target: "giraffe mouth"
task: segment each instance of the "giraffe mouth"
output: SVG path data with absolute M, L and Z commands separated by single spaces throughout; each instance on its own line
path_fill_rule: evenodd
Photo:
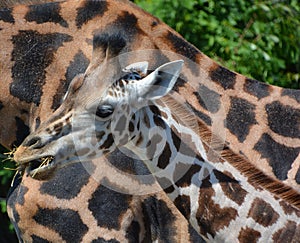
M 54 160 L 55 160 L 54 156 L 46 156 L 41 158 L 33 160 L 27 163 L 27 172 L 30 176 L 34 178 L 39 175 L 47 171 L 48 172 L 52 169 L 54 169 L 55 165 Z

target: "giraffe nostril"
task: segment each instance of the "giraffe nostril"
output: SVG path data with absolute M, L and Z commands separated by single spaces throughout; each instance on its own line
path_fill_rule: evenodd
M 41 138 L 39 137 L 33 137 L 31 138 L 23 144 L 27 147 L 38 148 L 42 147 L 42 145 Z

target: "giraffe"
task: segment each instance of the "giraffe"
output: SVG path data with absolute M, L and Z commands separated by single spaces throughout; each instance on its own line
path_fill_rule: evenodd
M 184 109 L 173 95 L 164 100 L 173 88 L 183 65 L 183 59 L 166 63 L 147 75 L 148 62 L 133 63 L 124 69 L 126 75 L 112 69 L 120 69 L 118 63 L 110 60 L 127 44 L 121 35 L 104 36 L 96 35 L 93 41 L 93 59 L 85 74 L 73 80 L 60 108 L 34 132 L 27 137 L 15 153 L 15 159 L 20 165 L 27 168 L 25 172 L 32 176 L 39 173 L 48 173 L 78 161 L 84 161 L 108 154 L 118 148 L 122 151 L 123 147 L 137 155 L 147 166 L 164 188 L 174 204 L 202 237 L 206 240 L 232 242 L 239 240 L 245 242 L 250 239 L 263 242 L 270 241 L 279 242 L 284 239 L 290 241 L 298 241 L 300 232 L 300 197 L 297 192 L 279 182 L 275 188 L 270 180 L 269 185 L 253 181 L 249 178 L 259 176 L 262 181 L 269 178 L 255 171 L 247 171 L 242 167 L 248 167 L 249 161 L 228 156 L 219 161 L 211 161 L 194 124 L 184 124 L 179 118 L 191 120 L 189 111 Z M 45 157 L 52 157 L 50 161 L 38 167 L 32 165 L 32 161 L 38 160 Z M 288 206 L 292 213 L 288 215 L 284 208 Z M 187 137 L 187 142 L 181 139 Z M 112 84 L 109 80 L 116 80 Z M 173 117 L 177 114 L 178 118 Z
M 219 124 L 226 132 L 226 145 L 236 153 L 247 157 L 254 166 L 270 176 L 283 181 L 299 191 L 299 133 L 298 129 L 299 103 L 299 91 L 284 89 L 260 83 L 230 71 L 218 65 L 184 40 L 175 32 L 156 18 L 149 15 L 129 2 L 123 1 L 84 1 L 80 0 L 29 6 L 16 6 L 2 10 L 0 16 L 1 73 L 0 120 L 0 143 L 11 148 L 14 144 L 19 145 L 30 130 L 34 131 L 59 105 L 61 99 L 69 83 L 76 74 L 84 72 L 91 58 L 91 37 L 95 31 L 105 32 L 116 27 L 125 30 L 124 36 L 130 41 L 129 51 L 139 49 L 163 49 L 181 53 L 196 62 L 198 66 L 184 66 L 183 71 L 186 80 L 192 80 L 195 76 L 200 82 L 197 92 L 192 91 L 183 83 L 175 87 L 182 96 L 186 97 L 186 102 L 210 128 L 213 122 L 212 116 L 217 114 L 221 103 L 225 107 L 227 124 Z M 86 176 L 85 169 L 76 164 L 65 168 L 47 182 L 33 180 L 29 177 L 23 176 L 21 185 L 16 182 L 8 201 L 10 216 L 24 221 L 29 220 L 39 226 L 33 233 L 36 238 L 39 232 L 52 227 L 51 233 L 58 230 L 50 225 L 43 227 L 43 222 L 34 220 L 35 214 L 45 208 L 63 208 L 67 201 L 76 196 L 80 191 L 93 194 L 92 189 L 86 185 Z M 54 185 L 64 185 L 66 178 L 77 178 L 79 187 L 74 188 L 57 187 Z M 206 107 L 202 97 L 216 100 L 215 107 Z M 74 229 L 72 224 L 64 224 L 60 228 Z M 87 204 L 77 203 L 77 212 Z M 28 40 L 34 40 L 35 46 L 28 45 Z M 23 229 L 29 236 L 33 229 Z M 40 63 L 39 69 L 29 63 Z M 56 204 L 60 199 L 65 199 L 64 203 Z M 30 73 L 32 80 L 26 78 Z M 18 220 L 14 220 L 18 229 Z M 209 83 L 216 83 L 213 88 Z M 41 13 L 46 13 L 41 17 Z

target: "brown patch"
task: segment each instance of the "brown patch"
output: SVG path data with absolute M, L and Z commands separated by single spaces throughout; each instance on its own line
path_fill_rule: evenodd
M 242 243 L 257 242 L 261 235 L 260 232 L 254 230 L 247 227 L 247 228 L 241 230 L 238 238 L 239 242 Z
M 296 225 L 296 223 L 291 221 L 288 221 L 285 225 L 285 227 L 281 229 L 280 229 L 276 232 L 274 234 L 272 238 L 273 238 L 274 242 L 292 242 L 294 243 L 299 242 L 300 236 L 300 224 Z
M 270 91 L 270 87 L 268 84 L 260 82 L 260 81 L 255 80 L 247 78 L 246 79 L 244 85 L 244 91 L 252 95 L 253 95 L 259 99 L 261 99 L 269 95 Z
M 103 149 L 107 149 L 111 147 L 114 141 L 113 136 L 111 133 L 107 136 L 107 140 L 106 138 L 105 142 L 98 148 L 102 150 Z M 108 152 L 109 151 L 104 151 L 104 153 Z
M 230 172 L 224 172 L 222 173 L 216 170 L 214 170 L 214 173 L 220 184 L 225 195 L 229 198 L 235 202 L 239 205 L 242 205 L 243 202 L 247 193 L 241 186 L 238 181 L 236 181 Z
M 169 143 L 166 143 L 164 149 L 159 157 L 157 166 L 162 169 L 165 169 L 167 166 L 169 164 L 172 153 L 170 149 Z
M 215 194 L 214 190 L 212 189 L 209 176 L 203 180 L 200 190 L 199 203 L 199 207 L 196 216 L 200 230 L 203 235 L 210 234 L 213 238 L 219 230 L 229 225 L 231 221 L 235 219 L 238 214 L 236 210 L 232 208 L 226 207 L 222 208 L 217 204 L 215 204 L 212 198 Z
M 192 183 L 192 177 L 201 170 L 201 166 L 199 165 L 193 164 L 193 165 L 181 163 L 177 163 L 175 169 L 173 176 L 173 179 L 175 183 L 178 187 L 187 187 L 191 185 Z
M 236 73 L 233 72 L 223 67 L 216 64 L 214 69 L 210 71 L 210 76 L 212 80 L 213 81 L 218 84 L 222 86 L 224 90 L 229 89 L 234 89 L 234 88 L 236 81 Z
M 134 126 L 134 125 L 131 120 L 129 123 L 129 131 L 132 132 L 133 132 L 135 127 Z
M 179 209 L 179 210 L 188 220 L 190 219 L 191 207 L 190 197 L 185 195 L 179 195 L 174 201 L 175 206 Z
M 155 115 L 153 117 L 154 122 L 156 125 L 157 126 L 163 128 L 161 129 L 166 129 L 166 124 L 159 116 Z
M 270 204 L 262 200 L 263 199 L 256 198 L 253 202 L 250 210 L 248 216 L 253 218 L 256 222 L 266 227 L 269 226 L 270 226 L 276 222 L 279 217 L 278 213 L 276 212 L 275 211 Z
M 257 122 L 255 118 L 255 105 L 251 103 L 244 99 L 236 97 L 230 97 L 230 108 L 227 115 L 226 119 L 224 122 L 225 126 L 229 129 L 230 132 L 238 138 L 239 142 L 244 142 L 246 138 L 249 134 L 250 130 L 253 125 L 257 124 Z

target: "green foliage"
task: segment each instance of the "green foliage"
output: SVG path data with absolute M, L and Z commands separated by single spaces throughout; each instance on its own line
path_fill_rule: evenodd
M 160 18 L 177 31 L 206 54 L 230 69 L 259 80 L 267 82 L 271 84 L 292 88 L 300 88 L 300 7 L 298 0 L 282 1 L 275 0 L 269 1 L 225 0 L 221 1 L 201 0 L 135 0 L 136 3 L 147 11 Z
M 9 223 L 8 218 L 6 214 L 6 196 L 10 186 L 13 176 L 15 173 L 15 163 L 10 159 L 8 159 L 8 157 L 6 153 L 7 152 L 4 148 L 0 146 L 0 215 L 1 222 L 0 227 L 0 232 L 4 232 L 9 239 L 13 241 L 14 241 L 13 228 L 12 224 Z

